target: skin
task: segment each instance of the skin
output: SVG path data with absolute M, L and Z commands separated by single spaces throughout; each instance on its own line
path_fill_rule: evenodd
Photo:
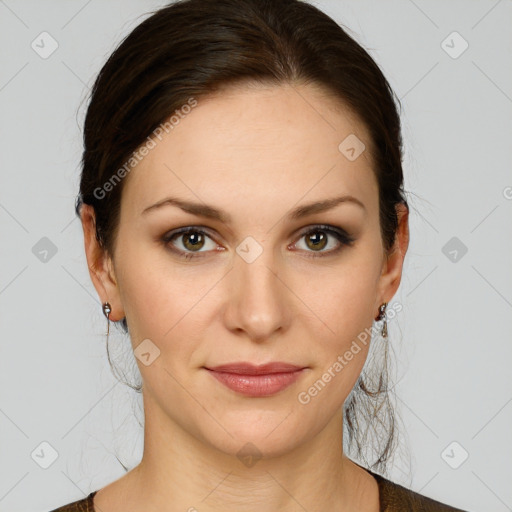
M 381 304 L 391 300 L 398 288 L 409 240 L 407 209 L 398 208 L 399 224 L 396 242 L 389 254 L 385 254 L 379 228 L 377 181 L 372 170 L 371 141 L 365 126 L 336 99 L 314 85 L 248 85 L 227 88 L 201 101 L 125 178 L 118 235 L 113 258 L 99 247 L 94 236 L 94 212 L 86 204 L 81 214 L 86 254 L 92 280 L 102 303 L 107 301 L 112 305 L 111 321 L 127 317 L 133 349 L 148 338 L 161 352 L 148 367 L 136 358 L 142 376 L 145 417 L 144 452 L 140 465 L 98 492 L 93 503 L 102 512 L 230 511 L 379 511 L 377 481 L 343 454 L 342 406 L 360 374 L 370 346 L 366 344 L 308 405 L 298 402 L 297 393 L 308 390 L 366 328 L 370 329 Z M 203 367 L 238 361 L 264 362 L 285 361 L 307 367 L 297 382 L 275 395 L 255 398 L 238 394 L 217 381 Z M 142 214 L 142 210 L 169 196 L 212 205 L 231 214 L 231 224 L 197 216 L 170 205 Z M 285 215 L 296 206 L 345 194 L 358 198 L 366 208 L 348 202 L 298 220 L 289 220 Z M 356 239 L 352 246 L 344 245 L 327 231 L 328 243 L 315 249 L 313 228 L 323 223 L 344 229 Z M 367 147 L 355 161 L 349 161 L 337 147 L 350 134 L 355 134 Z M 171 231 L 186 226 L 203 227 L 208 236 L 187 242 L 183 234 L 167 244 L 161 239 Z M 248 235 L 263 249 L 261 255 L 249 264 L 235 250 Z M 263 457 L 250 467 L 241 462 L 236 453 L 250 441 Z M 187 261 L 171 251 L 169 247 L 202 256 Z

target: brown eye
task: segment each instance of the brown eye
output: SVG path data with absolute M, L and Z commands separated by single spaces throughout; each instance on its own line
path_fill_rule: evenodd
M 206 232 L 200 229 L 191 227 L 187 227 L 167 234 L 162 238 L 162 242 L 171 250 L 181 256 L 187 259 L 203 256 L 208 252 L 217 248 L 217 244 L 212 239 Z M 207 241 L 210 241 L 210 247 L 208 247 Z
M 319 257 L 333 255 L 337 253 L 345 246 L 351 246 L 355 240 L 345 230 L 331 226 L 318 225 L 313 229 L 303 232 L 299 240 L 305 239 L 305 251 L 308 257 Z M 324 250 L 328 245 L 332 245 L 329 250 Z
M 186 249 L 194 251 L 200 249 L 204 246 L 204 235 L 196 231 L 192 232 L 185 233 L 180 236 L 182 236 L 183 244 Z
M 328 238 L 325 233 L 319 230 L 315 230 L 305 235 L 306 243 L 308 247 L 314 250 L 320 250 L 324 248 L 327 244 Z

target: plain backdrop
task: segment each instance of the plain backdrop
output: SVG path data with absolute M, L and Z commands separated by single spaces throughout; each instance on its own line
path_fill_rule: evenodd
M 396 355 L 396 391 L 398 410 L 404 425 L 405 458 L 394 466 L 390 478 L 421 493 L 473 512 L 501 512 L 512 510 L 512 376 L 512 142 L 512 1 L 455 1 L 413 0 L 349 1 L 327 0 L 314 3 L 344 26 L 368 50 L 380 66 L 402 102 L 405 186 L 409 194 L 411 239 L 400 289 L 392 301 L 402 303 L 403 311 L 389 324 L 390 340 Z M 142 449 L 141 398 L 114 379 L 107 361 L 104 333 L 107 325 L 85 263 L 82 229 L 73 209 L 78 187 L 83 119 L 90 87 L 105 60 L 125 35 L 164 2 L 152 0 L 0 0 L 0 173 L 0 224 L 1 228 L 0 317 L 2 330 L 0 368 L 0 512 L 43 512 L 78 499 L 120 477 L 125 472 L 120 462 L 131 468 L 139 461 Z M 113 361 L 131 377 L 136 368 L 132 355 L 120 349 Z M 120 331 L 112 329 L 110 348 L 129 346 Z

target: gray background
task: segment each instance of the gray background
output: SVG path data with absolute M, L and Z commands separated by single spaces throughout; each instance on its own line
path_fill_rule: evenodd
M 431 0 L 331 1 L 314 3 L 341 23 L 375 58 L 402 101 L 405 183 L 411 208 L 411 240 L 400 288 L 394 299 L 405 308 L 388 326 L 396 357 L 397 406 L 405 428 L 403 455 L 396 460 L 391 478 L 421 493 L 471 511 L 499 512 L 511 510 L 512 344 L 511 326 L 512 296 L 512 59 L 512 1 L 435 1 Z M 82 125 L 87 95 L 96 75 L 121 38 L 164 2 L 135 0 L 43 1 L 0 0 L 1 63 L 0 68 L 0 219 L 1 233 L 0 314 L 2 329 L 0 427 L 1 437 L 0 512 L 42 512 L 78 499 L 120 477 L 125 472 L 115 455 L 130 468 L 141 459 L 142 441 L 140 398 L 113 378 L 106 357 L 104 337 L 106 322 L 86 267 L 81 226 L 73 211 L 78 185 Z M 126 339 L 114 328 L 110 343 L 117 366 L 126 369 L 129 380 L 136 366 Z M 48 52 L 52 41 L 40 32 L 47 31 L 59 47 L 44 59 L 31 46 L 33 41 Z M 47 469 L 40 466 L 51 463 L 52 448 L 59 455 Z

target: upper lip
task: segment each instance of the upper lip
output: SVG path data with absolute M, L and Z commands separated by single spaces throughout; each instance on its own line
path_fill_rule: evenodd
M 305 368 L 303 367 L 283 362 L 273 362 L 261 365 L 254 365 L 248 362 L 238 362 L 210 367 L 206 367 L 206 369 L 214 371 L 221 372 L 245 375 L 258 375 L 278 373 L 290 373 Z

